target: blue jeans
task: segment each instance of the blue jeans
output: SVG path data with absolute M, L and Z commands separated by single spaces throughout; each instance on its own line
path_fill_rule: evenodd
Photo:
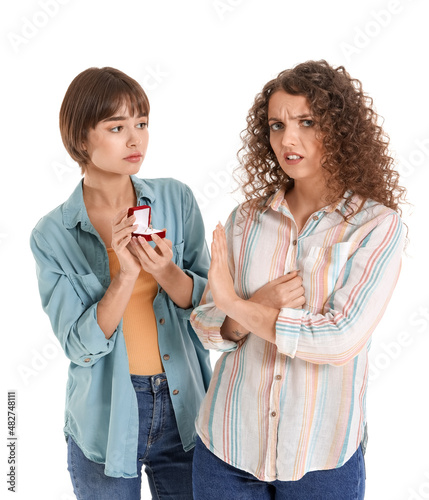
M 139 435 L 137 463 L 138 477 L 134 478 L 115 478 L 104 475 L 104 465 L 95 463 L 87 459 L 71 437 L 68 438 L 68 466 L 75 494 L 78 500 L 141 500 L 141 470 L 144 463 L 153 499 L 192 500 L 192 468 L 193 450 L 184 452 L 177 427 L 165 373 L 153 376 L 131 376 L 132 382 L 136 391 L 139 413 Z
M 221 498 L 239 500 L 363 500 L 365 491 L 365 467 L 361 446 L 356 452 L 343 466 L 336 469 L 307 472 L 299 481 L 279 481 L 267 482 L 261 481 L 252 475 L 228 464 L 217 457 L 206 448 L 206 447 L 198 437 L 195 449 L 193 470 L 194 500 L 217 500 Z

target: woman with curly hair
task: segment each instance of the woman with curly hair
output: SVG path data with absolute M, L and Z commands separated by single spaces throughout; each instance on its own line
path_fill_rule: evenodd
M 263 87 L 248 115 L 242 154 L 244 202 L 233 211 L 224 228 L 219 224 L 214 231 L 209 283 L 199 307 L 191 314 L 191 322 L 204 346 L 222 352 L 197 420 L 198 439 L 194 457 L 194 495 L 197 500 L 219 498 L 219 484 L 228 499 L 363 499 L 365 490 L 366 396 L 368 381 L 368 354 L 372 334 L 384 312 L 399 275 L 404 236 L 399 206 L 405 195 L 388 152 L 388 140 L 378 122 L 378 117 L 358 80 L 352 79 L 343 67 L 334 68 L 324 61 L 310 61 L 283 72 Z

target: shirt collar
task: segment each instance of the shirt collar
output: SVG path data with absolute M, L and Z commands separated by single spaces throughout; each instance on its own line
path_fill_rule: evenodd
M 348 219 L 351 215 L 359 212 L 362 208 L 364 202 L 363 198 L 358 195 L 354 194 L 352 191 L 348 190 L 339 201 L 323 209 L 326 213 L 331 213 L 335 211 L 341 214 L 344 218 Z
M 143 200 L 148 201 L 152 204 L 154 202 L 156 197 L 153 188 L 149 186 L 149 184 L 143 179 L 138 178 L 132 174 L 131 179 L 133 183 L 136 194 L 138 205 L 141 205 Z
M 83 199 L 83 178 L 63 206 L 63 221 L 66 228 L 70 229 L 74 227 L 79 223 L 86 225 L 90 224 L 89 218 L 86 209 Z M 152 204 L 155 200 L 155 194 L 152 188 L 142 179 L 138 178 L 135 176 L 131 176 L 136 195 L 138 206 L 143 204 L 147 201 Z
M 324 207 L 319 210 L 319 212 L 324 212 L 328 214 L 332 213 L 336 211 L 340 213 L 345 217 L 349 216 L 352 212 L 357 213 L 361 208 L 363 200 L 360 196 L 354 195 L 352 191 L 348 190 L 340 200 Z M 263 209 L 264 213 L 269 208 L 288 216 L 292 217 L 285 195 L 285 188 L 281 188 L 268 198 Z

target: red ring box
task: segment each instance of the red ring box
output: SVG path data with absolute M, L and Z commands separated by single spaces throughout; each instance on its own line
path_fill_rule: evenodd
M 165 238 L 166 233 L 165 230 L 161 230 L 149 228 L 151 217 L 151 207 L 146 205 L 136 207 L 132 207 L 128 209 L 128 218 L 132 215 L 136 215 L 136 220 L 135 224 L 138 224 L 138 229 L 132 233 L 132 236 L 141 236 L 148 241 L 152 241 L 152 234 L 157 234 L 161 238 Z

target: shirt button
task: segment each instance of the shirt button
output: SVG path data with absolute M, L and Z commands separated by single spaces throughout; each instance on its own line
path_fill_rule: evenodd
M 166 353 L 163 357 L 164 360 L 169 360 L 170 358 L 171 357 L 167 354 Z
M 316 215 L 314 215 L 313 218 L 314 221 L 316 221 L 320 218 Z
M 179 394 L 179 390 L 175 389 L 177 390 L 173 390 L 173 395 L 175 395 Z
M 282 376 L 280 375 L 276 375 L 275 378 L 277 380 L 281 380 L 282 378 Z
M 272 413 L 271 411 L 271 416 L 274 417 L 276 417 L 277 414 L 274 410 Z
M 293 240 L 292 244 L 295 246 L 297 245 L 297 240 Z
M 91 361 L 91 358 L 88 358 L 84 359 L 84 362 L 87 363 Z
M 165 322 L 165 319 L 163 318 L 162 317 L 159 321 L 159 322 L 162 326 Z

